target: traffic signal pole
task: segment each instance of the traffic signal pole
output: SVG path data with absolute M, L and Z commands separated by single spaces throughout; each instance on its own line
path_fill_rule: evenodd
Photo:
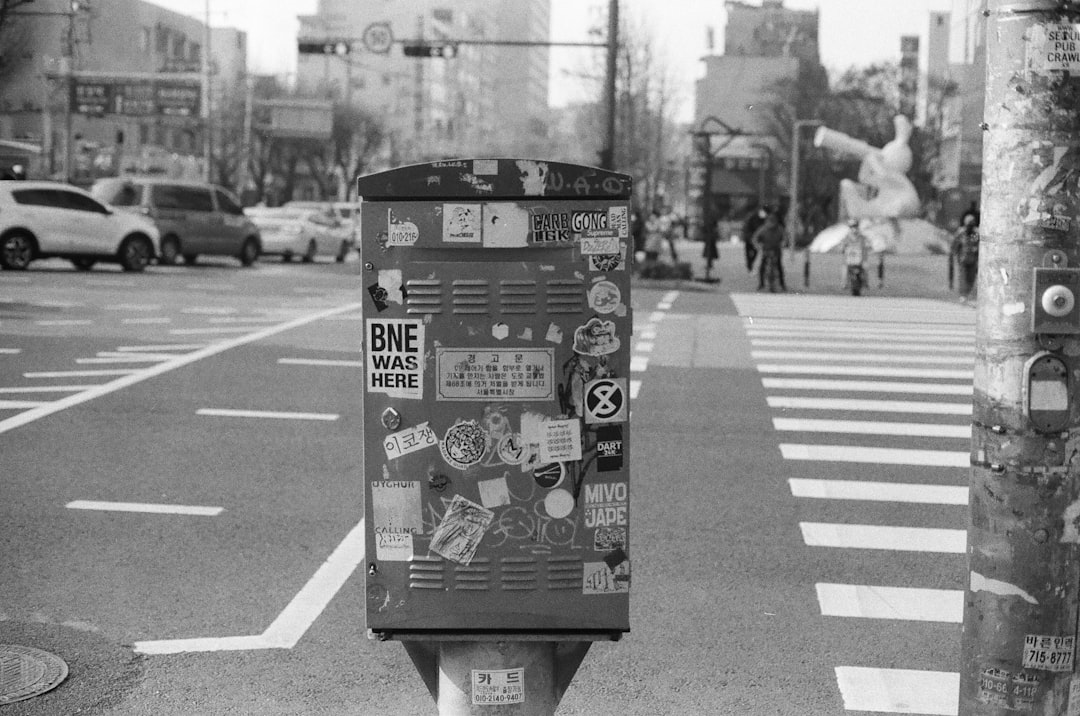
M 960 716 L 1028 713 L 1059 716 L 1080 714 L 1080 675 L 1076 671 L 1075 651 L 1080 603 L 1080 383 L 1080 249 L 1080 210 L 1080 5 L 1059 0 L 988 0 L 981 243 L 979 264 L 968 546 L 969 568 L 964 610 L 959 700 Z

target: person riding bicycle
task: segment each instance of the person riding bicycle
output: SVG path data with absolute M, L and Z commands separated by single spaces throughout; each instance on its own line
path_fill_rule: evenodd
M 859 220 L 851 218 L 848 222 L 849 229 L 841 244 L 841 249 L 844 255 L 843 282 L 845 288 L 849 286 L 849 279 L 852 269 L 856 267 L 864 273 L 868 252 L 868 241 L 860 229 Z
M 785 239 L 784 230 L 776 213 L 770 213 L 766 218 L 764 223 L 754 232 L 751 241 L 761 249 L 761 258 L 759 266 L 759 290 L 763 289 L 768 278 L 767 274 L 771 265 L 775 267 L 776 277 L 781 291 L 787 292 L 781 258 L 781 254 Z M 769 279 L 769 289 L 774 292 L 775 288 Z

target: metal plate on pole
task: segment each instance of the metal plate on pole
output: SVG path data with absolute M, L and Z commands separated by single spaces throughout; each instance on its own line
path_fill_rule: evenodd
M 384 22 L 369 24 L 364 30 L 362 36 L 362 42 L 365 48 L 370 52 L 377 54 L 387 54 L 393 42 L 393 36 L 390 25 L 391 24 Z

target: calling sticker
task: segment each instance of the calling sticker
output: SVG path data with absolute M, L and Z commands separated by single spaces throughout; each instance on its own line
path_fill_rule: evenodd
M 472 690 L 472 705 L 492 705 L 525 702 L 524 679 L 524 668 L 501 670 L 471 670 Z
M 1023 668 L 1027 668 L 1058 672 L 1072 672 L 1075 641 L 1075 636 L 1056 636 L 1034 635 L 1025 635 L 1023 658 Z

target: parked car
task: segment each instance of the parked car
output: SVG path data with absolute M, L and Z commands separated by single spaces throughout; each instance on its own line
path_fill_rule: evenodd
M 117 262 L 127 271 L 142 271 L 159 252 L 159 232 L 155 225 L 145 217 L 112 210 L 81 189 L 63 182 L 24 181 L 0 181 L 0 267 L 12 270 L 24 270 L 35 259 L 58 257 L 69 258 L 78 270 L 89 270 L 97 262 Z
M 284 207 L 291 208 L 320 209 L 330 214 L 340 222 L 341 226 L 348 234 L 348 246 L 342 246 L 342 250 L 336 258 L 338 262 L 343 261 L 348 252 L 358 246 L 359 238 L 359 205 L 354 202 L 291 201 L 286 203 Z
M 246 267 L 255 262 L 261 252 L 261 241 L 258 230 L 246 216 L 237 198 L 231 193 L 216 185 L 154 177 L 119 177 L 98 180 L 91 188 L 91 195 L 115 208 L 144 214 L 152 220 L 161 232 L 160 264 L 174 265 L 182 255 L 187 264 L 194 264 L 199 255 L 234 256 Z
M 323 209 L 297 208 L 285 206 L 272 208 L 260 207 L 249 207 L 244 211 L 259 229 L 262 241 L 262 254 L 267 255 L 280 255 L 283 261 L 288 262 L 295 256 L 301 257 L 304 262 L 312 262 L 318 255 L 332 256 L 338 261 L 343 261 L 345 255 L 352 246 L 352 230 L 342 225 L 334 216 Z

